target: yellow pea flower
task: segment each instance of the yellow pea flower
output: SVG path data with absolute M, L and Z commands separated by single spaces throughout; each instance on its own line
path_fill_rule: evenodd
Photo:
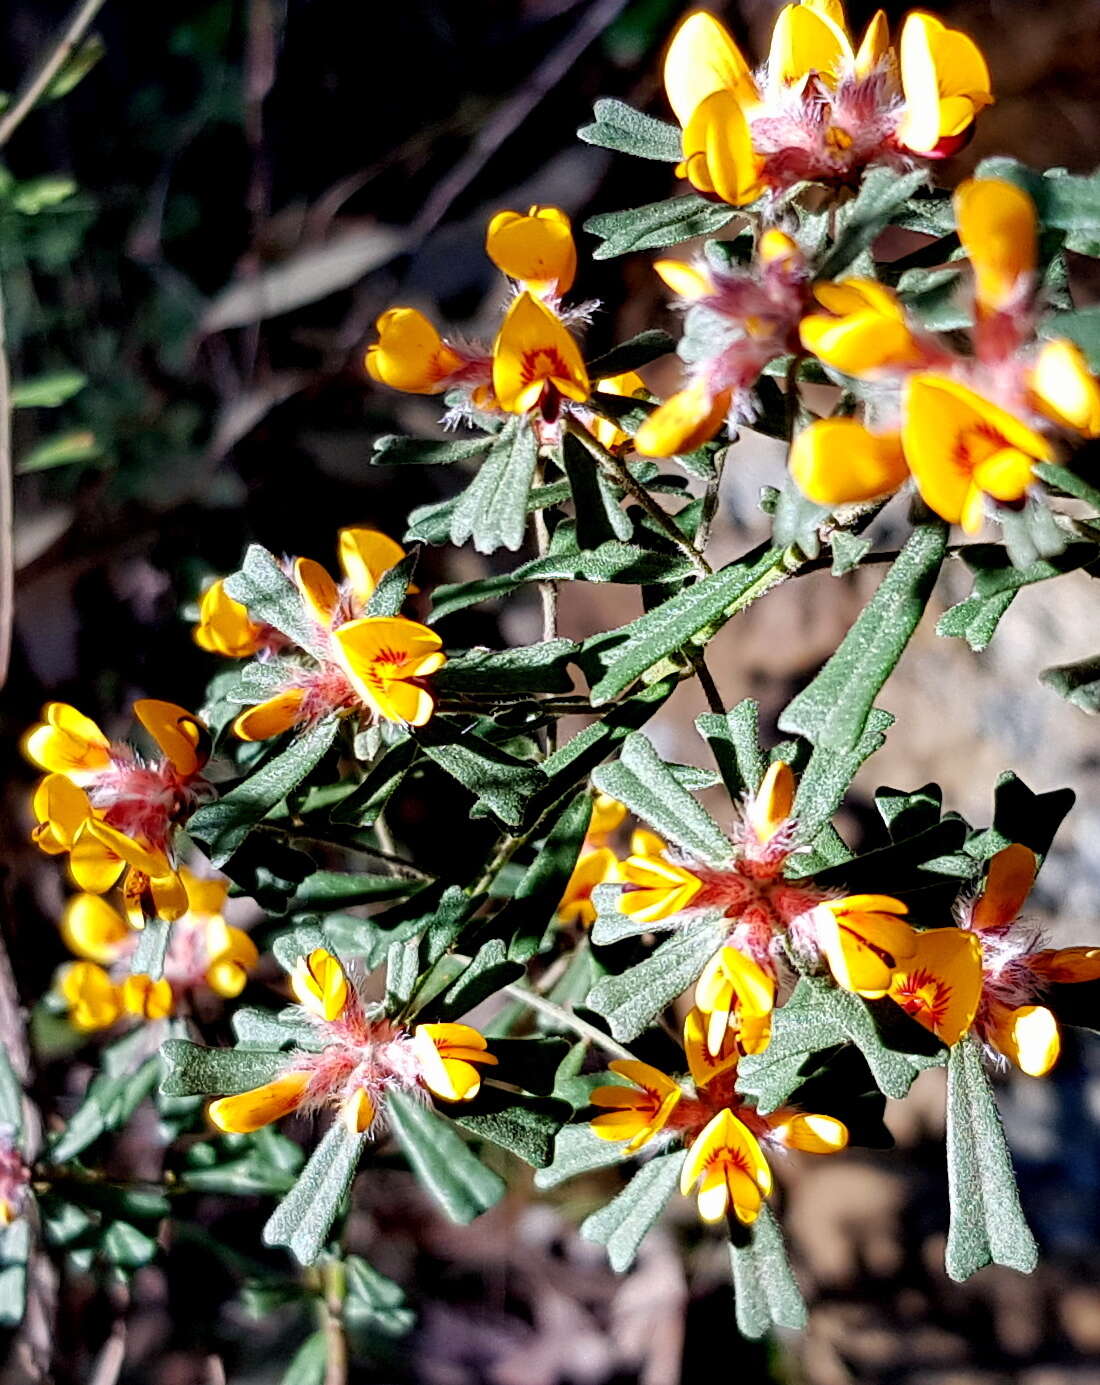
M 636 1060 L 614 1060 L 608 1065 L 611 1071 L 627 1079 L 633 1086 L 608 1085 L 595 1088 L 590 1095 L 590 1103 L 605 1112 L 591 1120 L 591 1129 L 599 1138 L 609 1141 L 627 1140 L 626 1153 L 633 1154 L 663 1130 L 683 1094 L 679 1085 L 656 1068 Z
M 76 956 L 104 965 L 109 965 L 118 959 L 133 934 L 125 918 L 98 894 L 82 893 L 71 898 L 66 905 L 62 918 L 61 927 L 62 937 L 69 948 Z
M 932 15 L 917 11 L 907 15 L 899 44 L 900 74 L 905 103 L 897 135 L 899 144 L 914 152 L 932 156 L 954 151 L 980 111 L 993 102 L 988 68 L 980 49 L 967 35 L 949 28 Z
M 378 715 L 388 720 L 413 726 L 423 726 L 430 718 L 434 709 L 433 695 L 418 681 L 437 671 L 446 661 L 440 637 L 428 627 L 402 617 L 360 617 L 332 631 L 333 645 L 346 675 L 365 703 Z
M 1035 854 L 1023 844 L 1013 843 L 995 854 L 990 860 L 981 894 L 975 905 L 972 916 L 972 926 L 981 932 L 1002 929 L 1017 918 L 1034 883 L 1038 864 Z
M 823 1155 L 837 1153 L 847 1147 L 849 1136 L 847 1128 L 842 1122 L 830 1116 L 781 1110 L 767 1117 L 771 1135 L 788 1148 L 807 1153 Z
M 893 290 L 873 280 L 853 278 L 835 283 L 820 283 L 814 286 L 814 296 L 828 312 L 804 317 L 799 328 L 802 345 L 826 365 L 839 372 L 855 378 L 866 378 L 880 371 L 910 367 L 924 361 L 924 352 L 907 323 L 905 313 Z
M 526 291 L 516 298 L 508 310 L 493 347 L 492 366 L 493 390 L 500 407 L 508 413 L 523 414 L 540 407 L 547 411 L 560 397 L 582 403 L 590 394 L 589 378 L 577 343 L 556 314 L 534 295 Z
M 914 954 L 892 978 L 887 994 L 905 1011 L 950 1047 L 971 1029 L 982 995 L 982 949 L 974 934 L 960 928 L 950 927 L 915 933 L 916 949 Z
M 305 1072 L 288 1072 L 257 1088 L 213 1101 L 208 1108 L 208 1115 L 216 1128 L 226 1133 L 251 1133 L 290 1114 L 300 1106 L 305 1097 L 309 1084 L 309 1074 Z
M 744 1053 L 762 1052 L 769 1042 L 776 989 L 775 982 L 752 958 L 732 946 L 723 946 L 704 968 L 696 987 L 695 1007 L 707 1020 L 706 1048 L 710 1056 L 715 1057 L 721 1052 L 728 1033 L 733 1030 Z
M 711 1052 L 708 1039 L 711 1018 L 695 1006 L 685 1017 L 683 1033 L 683 1044 L 689 1072 L 696 1088 L 701 1089 L 725 1073 L 732 1073 L 739 1061 L 740 1055 L 737 1032 L 733 1027 L 727 1027 L 721 1037 L 720 1045 L 715 1053 Z
M 702 881 L 689 870 L 664 858 L 665 844 L 652 833 L 636 833 L 632 853 L 621 865 L 621 877 L 631 888 L 624 891 L 619 900 L 620 911 L 645 923 L 654 923 L 673 916 L 687 907 L 702 887 Z
M 960 524 L 967 533 L 977 533 L 983 524 L 985 496 L 1004 503 L 1022 500 L 1031 484 L 1033 462 L 1055 460 L 1051 443 L 1010 413 L 955 380 L 930 373 L 915 375 L 906 382 L 903 404 L 902 443 L 906 460 L 921 495 L 930 508 L 948 522 Z
M 375 591 L 383 575 L 402 561 L 407 556 L 401 545 L 384 533 L 364 527 L 347 527 L 338 532 L 338 554 L 343 573 L 360 605 L 365 606 Z
M 32 801 L 32 808 L 36 821 L 31 838 L 39 848 L 51 856 L 71 851 L 81 829 L 93 813 L 87 794 L 64 774 L 52 773 L 45 776 L 36 787 Z
M 139 699 L 133 705 L 134 714 L 178 774 L 185 778 L 193 777 L 204 767 L 209 758 L 212 743 L 209 730 L 198 718 L 177 704 L 157 699 Z
M 1041 349 L 1031 372 L 1029 382 L 1033 406 L 1044 416 L 1060 426 L 1088 438 L 1100 437 L 1100 385 L 1089 370 L 1083 354 L 1075 344 L 1061 339 L 1047 342 Z
M 586 840 L 594 844 L 603 844 L 609 836 L 621 826 L 627 815 L 626 805 L 609 795 L 599 792 L 594 798 L 591 818 Z
M 447 1101 L 456 1102 L 472 1100 L 480 1090 L 481 1076 L 476 1065 L 497 1066 L 498 1059 L 488 1052 L 486 1039 L 474 1027 L 457 1023 L 419 1024 L 413 1031 L 412 1050 L 419 1062 L 421 1079 L 434 1094 Z
M 722 1221 L 731 1205 L 738 1220 L 750 1225 L 758 1215 L 764 1199 L 772 1191 L 772 1175 L 757 1139 L 728 1108 L 715 1115 L 692 1143 L 681 1172 L 680 1191 L 686 1197 L 698 1183 L 697 1200 L 699 1214 L 706 1223 Z
M 1032 970 L 1045 982 L 1052 984 L 1072 984 L 1100 979 L 1100 947 L 1076 946 L 1053 950 L 1044 950 L 1034 954 L 1030 959 Z
M 404 392 L 423 394 L 441 393 L 448 388 L 451 376 L 465 365 L 462 357 L 445 343 L 432 323 L 415 308 L 395 307 L 382 314 L 374 324 L 380 339 L 368 348 L 365 360 L 366 368 L 372 379 Z
M 116 1022 L 122 1011 L 118 988 L 101 966 L 89 961 L 78 961 L 66 965 L 59 970 L 57 984 L 58 992 L 69 1008 L 69 1018 L 74 1027 L 84 1032 L 92 1032 L 110 1027 Z
M 833 507 L 874 499 L 894 491 L 908 479 L 909 471 L 898 434 L 874 434 L 858 421 L 850 418 L 832 418 L 815 421 L 796 435 L 790 450 L 789 469 L 798 487 L 807 498 L 817 503 Z
M 703 11 L 695 11 L 679 25 L 669 46 L 664 63 L 663 76 L 667 98 L 681 126 L 687 126 L 698 106 L 714 93 L 728 92 L 749 110 L 759 102 L 760 94 L 751 67 L 726 29 L 716 17 Z
M 635 448 L 643 456 L 663 458 L 692 452 L 715 436 L 723 424 L 731 406 L 730 391 L 711 392 L 704 382 L 697 382 L 687 386 L 671 396 L 647 417 L 635 436 Z
M 110 766 L 111 743 L 94 721 L 66 703 L 51 702 L 42 710 L 43 721 L 29 730 L 22 739 L 22 751 L 33 763 L 48 773 L 63 774 L 79 784 Z
M 612 377 L 606 377 L 596 381 L 596 392 L 629 398 L 648 395 L 647 387 L 639 375 L 632 370 Z M 596 417 L 587 426 L 601 444 L 610 450 L 629 440 L 629 436 L 608 419 Z
M 348 984 L 344 970 L 338 959 L 324 948 L 317 948 L 306 957 L 298 957 L 290 978 L 290 985 L 298 1003 L 319 1019 L 331 1023 L 342 1015 L 348 999 Z
M 793 773 L 787 763 L 777 760 L 770 764 L 757 790 L 748 803 L 746 813 L 747 820 L 757 840 L 766 844 L 790 818 L 795 794 L 795 782 Z
M 802 85 L 810 73 L 816 73 L 828 86 L 834 86 L 840 73 L 854 65 L 854 55 L 845 24 L 842 6 L 835 3 L 787 4 L 781 11 L 774 26 L 768 64 L 769 76 L 792 86 Z
M 654 262 L 653 268 L 666 285 L 670 289 L 686 302 L 694 302 L 713 294 L 715 287 L 712 277 L 706 269 L 684 261 L 672 259 L 663 259 Z
M 240 739 L 251 742 L 269 739 L 281 734 L 295 726 L 304 718 L 305 690 L 300 688 L 287 688 L 260 703 L 246 709 L 237 716 L 233 723 L 233 733 Z
M 999 179 L 969 179 L 960 184 L 954 195 L 958 234 L 974 274 L 976 302 L 980 313 L 996 312 L 1010 306 L 1018 298 L 1021 285 L 1028 285 L 1035 273 L 1037 257 L 1037 225 L 1034 205 L 1028 195 L 1014 184 Z
M 877 998 L 886 994 L 893 978 L 916 954 L 917 936 L 901 916 L 908 912 L 907 905 L 886 895 L 862 894 L 824 902 L 813 913 L 818 944 L 837 984 L 844 989 L 867 998 Z
M 240 929 L 230 926 L 219 914 L 205 919 L 204 940 L 208 961 L 205 974 L 206 983 L 215 993 L 225 998 L 233 998 L 240 994 L 247 982 L 249 973 L 259 960 L 258 950 L 249 936 Z
M 201 597 L 199 609 L 199 619 L 193 631 L 195 642 L 203 649 L 226 657 L 240 659 L 255 655 L 264 645 L 263 627 L 251 620 L 246 607 L 229 596 L 225 590 L 224 579 L 219 578 L 208 587 Z
M 142 974 L 131 974 L 125 978 L 120 989 L 120 997 L 123 1009 L 128 1013 L 147 1020 L 157 1020 L 165 1018 L 171 1014 L 173 1009 L 173 998 L 171 984 L 163 977 L 154 981 L 150 976 Z
M 757 200 L 766 189 L 762 177 L 765 161 L 755 150 L 750 126 L 741 102 L 732 91 L 722 90 L 713 93 L 697 105 L 683 131 L 684 160 L 677 168 L 678 175 L 686 177 L 699 192 L 717 197 L 733 206 L 744 206 Z
M 490 220 L 486 238 L 486 253 L 499 270 L 537 296 L 561 296 L 571 288 L 576 273 L 577 257 L 569 216 L 558 207 L 531 206 L 526 215 L 513 211 L 502 211 Z
M 596 919 L 596 910 L 591 897 L 596 886 L 606 883 L 614 883 L 620 879 L 619 862 L 613 850 L 606 847 L 599 847 L 581 854 L 572 873 L 557 909 L 557 917 L 564 925 L 575 924 L 581 927 L 590 927 Z

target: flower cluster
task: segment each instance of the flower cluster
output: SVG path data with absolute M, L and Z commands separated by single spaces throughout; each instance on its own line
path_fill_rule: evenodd
M 615 1060 L 609 1068 L 627 1083 L 594 1088 L 590 1102 L 602 1111 L 590 1123 L 595 1134 L 606 1141 L 627 1141 L 625 1152 L 632 1155 L 651 1143 L 679 1141 L 689 1150 L 681 1172 L 680 1188 L 685 1197 L 696 1187 L 699 1214 L 706 1223 L 723 1220 L 730 1209 L 741 1223 L 751 1224 L 772 1189 L 772 1176 L 764 1150 L 782 1148 L 821 1154 L 839 1152 L 849 1143 L 846 1126 L 834 1117 L 785 1108 L 763 1116 L 736 1091 L 738 1046 L 734 1032 L 728 1029 L 716 1051 L 707 1042 L 708 1017 L 697 1007 L 689 1013 L 684 1023 L 683 1048 L 690 1079 L 674 1080 L 648 1064 L 635 1060 Z
M 801 344 L 840 377 L 876 383 L 873 427 L 851 418 L 819 419 L 795 437 L 789 465 L 798 485 L 811 500 L 832 506 L 884 497 L 911 477 L 924 502 L 938 515 L 974 534 L 999 506 L 1019 507 L 1033 484 L 1034 463 L 1062 461 L 1073 440 L 1100 436 L 1100 389 L 1078 348 L 1067 340 L 1038 341 L 1037 225 L 1031 199 L 1015 185 L 998 179 L 972 179 L 957 189 L 955 203 L 959 237 L 971 267 L 974 316 L 970 354 L 964 356 L 911 321 L 893 289 L 870 279 L 852 279 L 814 286 L 819 309 L 801 322 Z
M 927 14 L 915 11 L 906 18 L 896 56 L 890 46 L 886 16 L 877 11 L 857 48 L 850 36 L 841 0 L 806 0 L 785 6 L 777 17 L 767 63 L 756 75 L 720 21 L 702 11 L 687 16 L 674 36 L 665 59 L 664 80 L 667 98 L 683 130 L 683 161 L 677 171 L 699 191 L 740 207 L 808 182 L 839 186 L 856 184 L 863 170 L 875 163 L 905 169 L 921 159 L 943 158 L 967 140 L 976 114 L 992 102 L 989 73 L 980 51 L 968 37 Z
M 92 720 L 65 703 L 49 703 L 40 722 L 23 739 L 24 753 L 46 774 L 33 793 L 34 842 L 49 855 L 67 854 L 71 877 L 82 890 L 101 895 L 123 878 L 122 888 L 128 917 L 138 929 L 150 918 L 177 919 L 188 907 L 187 893 L 175 861 L 176 834 L 194 809 L 213 794 L 202 775 L 209 753 L 209 734 L 201 721 L 176 704 L 144 698 L 134 704 L 134 714 L 161 753 L 150 759 L 128 744 L 111 741 Z
M 197 876 L 185 867 L 178 872 L 187 894 L 188 909 L 174 922 L 160 977 L 132 972 L 131 964 L 139 936 L 129 925 L 128 920 L 100 895 L 80 893 L 67 902 L 60 930 L 69 949 L 80 960 L 62 965 L 55 979 L 55 989 L 75 1028 L 88 1032 L 111 1028 L 123 1015 L 145 1020 L 161 1020 L 189 1006 L 195 994 L 205 988 L 226 999 L 239 995 L 258 960 L 257 948 L 245 932 L 228 924 L 222 915 L 229 882 Z
M 252 621 L 246 608 L 229 596 L 219 581 L 204 596 L 194 637 L 202 647 L 237 657 L 259 654 L 266 659 L 276 648 L 281 654 L 274 692 L 236 717 L 233 730 L 243 741 L 265 740 L 335 713 L 420 727 L 431 718 L 435 702 L 425 680 L 445 663 L 439 636 L 426 626 L 402 616 L 366 615 L 371 598 L 385 574 L 405 557 L 402 547 L 382 533 L 364 528 L 345 528 L 337 536 L 343 580 L 339 584 L 314 560 L 299 557 L 287 565 L 310 626 L 309 649 L 296 649 L 284 635 L 274 642 L 271 631 Z
M 448 1102 L 467 1102 L 477 1095 L 481 1082 L 479 1068 L 497 1064 L 480 1032 L 465 1024 L 420 1024 L 410 1033 L 366 1001 L 336 956 L 321 947 L 298 959 L 290 983 L 302 1017 L 315 1033 L 316 1046 L 287 1052 L 281 1071 L 264 1085 L 213 1101 L 208 1112 L 213 1123 L 224 1132 L 252 1132 L 293 1112 L 332 1108 L 350 1131 L 376 1133 L 384 1127 L 386 1093 L 432 1094 Z

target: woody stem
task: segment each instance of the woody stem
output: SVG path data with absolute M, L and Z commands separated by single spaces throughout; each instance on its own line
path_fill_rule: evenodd
M 631 1051 L 597 1028 L 568 1010 L 535 991 L 514 982 L 503 989 L 505 993 L 528 1007 L 541 1013 L 561 1026 L 572 1031 L 618 1059 L 635 1060 L 635 1056 Z
M 634 499 L 668 539 L 687 558 L 699 577 L 709 576 L 712 571 L 710 565 L 691 541 L 684 535 L 670 515 L 660 507 L 646 489 L 630 472 L 622 460 L 607 449 L 581 424 L 573 418 L 566 418 L 565 427 L 597 461 L 611 479 Z

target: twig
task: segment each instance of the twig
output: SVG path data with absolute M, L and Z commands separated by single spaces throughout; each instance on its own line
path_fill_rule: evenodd
M 606 1034 L 568 1010 L 536 992 L 518 983 L 513 983 L 503 988 L 505 993 L 593 1043 L 618 1059 L 635 1060 L 635 1054 Z
M 326 1350 L 324 1385 L 346 1385 L 348 1374 L 348 1350 L 343 1318 L 344 1304 L 346 1293 L 346 1270 L 343 1260 L 334 1259 L 325 1265 L 323 1273 L 324 1290 L 321 1302 L 322 1324 Z
M 542 640 L 548 642 L 556 638 L 558 613 L 558 584 L 552 579 L 544 579 L 537 582 L 542 608 Z M 550 537 L 546 511 L 541 508 L 535 510 L 534 524 L 538 557 L 543 558 L 549 555 Z M 548 758 L 557 748 L 557 722 L 551 719 L 546 728 L 545 737 L 545 753 Z M 544 468 L 541 458 L 536 467 L 535 486 L 540 488 L 544 480 Z
M 680 530 L 671 516 L 656 503 L 648 491 L 629 471 L 621 459 L 606 449 L 584 426 L 574 419 L 566 418 L 565 427 L 590 453 L 600 464 L 614 482 L 620 486 L 636 501 L 676 548 L 686 557 L 700 577 L 711 575 L 712 569 L 700 552 Z
M 47 89 L 81 40 L 106 0 L 84 0 L 72 12 L 51 48 L 35 70 L 0 121 L 0 149 L 4 146 Z
M 295 827 L 266 822 L 255 824 L 255 830 L 268 832 L 306 844 L 342 850 L 351 854 L 360 854 L 390 865 L 399 873 L 428 882 L 434 881 L 434 877 L 403 857 L 365 844 L 353 843 L 335 836 L 328 837 L 314 833 L 300 832 Z
M 704 656 L 700 653 L 691 657 L 696 676 L 704 692 L 711 711 L 724 716 L 726 711 L 721 694 L 705 662 Z

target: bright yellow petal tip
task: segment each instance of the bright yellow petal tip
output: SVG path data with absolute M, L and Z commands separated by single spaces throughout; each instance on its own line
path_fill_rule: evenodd
M 537 297 L 525 291 L 515 299 L 504 319 L 493 348 L 492 375 L 493 389 L 500 407 L 509 413 L 522 414 L 540 406 L 548 392 L 576 402 L 584 402 L 590 395 L 590 382 L 578 345 L 559 317 Z
M 502 211 L 492 218 L 486 236 L 486 253 L 498 269 L 536 295 L 563 295 L 571 287 L 576 273 L 577 257 L 568 214 L 556 207 L 532 206 L 526 215 L 513 211 Z
M 290 977 L 291 988 L 299 1004 L 319 1018 L 329 1022 L 336 1020 L 343 1012 L 348 997 L 348 985 L 342 965 L 336 957 L 324 948 L 317 948 L 306 957 L 298 957 Z
M 376 381 L 405 392 L 423 394 L 436 394 L 447 388 L 449 377 L 463 366 L 462 358 L 443 341 L 433 324 L 417 309 L 398 307 L 389 310 L 376 320 L 375 327 L 380 339 L 368 348 L 365 362 L 368 373 Z
M 862 502 L 889 494 L 904 484 L 909 474 L 899 437 L 895 434 L 874 434 L 857 420 L 848 417 L 817 420 L 797 434 L 790 450 L 789 467 L 796 484 L 805 496 L 816 503 L 833 507 Z

